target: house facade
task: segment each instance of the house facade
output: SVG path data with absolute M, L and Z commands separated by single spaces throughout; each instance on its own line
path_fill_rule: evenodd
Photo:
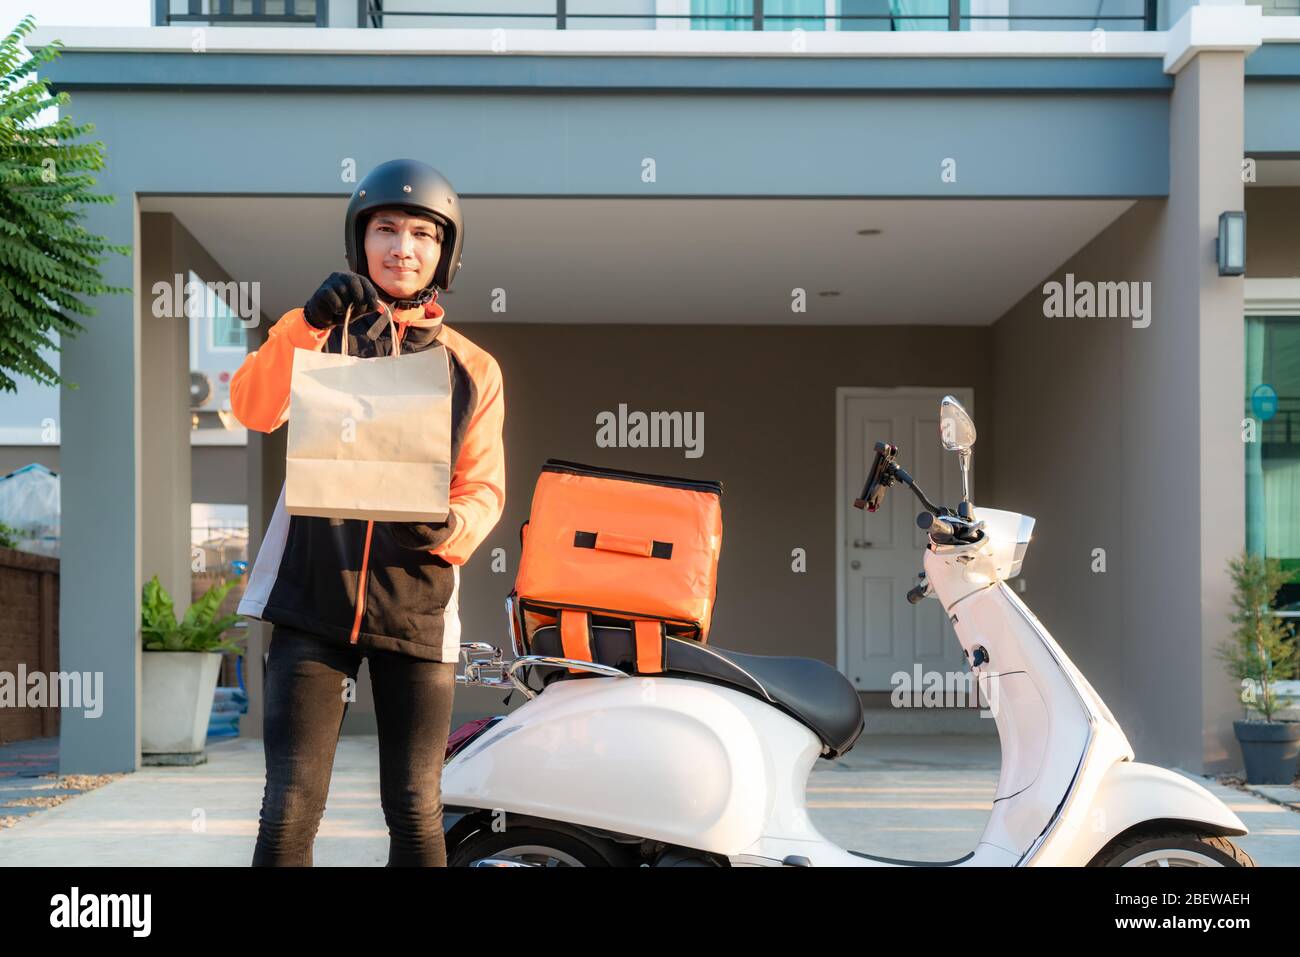
M 221 418 L 221 366 L 206 376 L 209 437 L 195 442 L 194 364 L 256 347 L 269 326 L 343 264 L 342 211 L 358 179 L 383 160 L 406 155 L 438 166 L 465 198 L 465 263 L 444 302 L 449 322 L 498 358 L 505 380 L 508 496 L 504 517 L 462 575 L 465 639 L 505 642 L 504 610 L 534 481 L 546 457 L 722 480 L 725 533 L 712 641 L 743 652 L 806 655 L 837 664 L 874 709 L 886 709 L 898 673 L 961 671 L 960 653 L 938 608 L 904 601 L 921 559 L 911 504 L 898 494 L 875 516 L 851 508 L 877 440 L 890 440 L 932 497 L 956 498 L 956 467 L 936 441 L 937 399 L 948 392 L 968 403 L 978 427 L 973 500 L 1038 519 L 1018 589 L 1117 714 L 1142 760 L 1213 772 L 1241 766 L 1231 724 L 1241 705 L 1214 652 L 1229 633 L 1227 559 L 1247 547 L 1298 560 L 1300 360 L 1300 17 L 1284 3 L 1103 2 L 768 0 L 518 0 L 454 18 L 455 2 L 158 2 L 153 27 L 83 29 L 44 24 L 29 45 L 64 44 L 46 74 L 108 151 L 98 185 L 118 202 L 90 210 L 87 226 L 135 250 L 106 264 L 108 281 L 136 292 L 102 299 L 87 332 L 63 346 L 57 450 L 10 433 L 2 465 L 44 460 L 62 472 L 61 667 L 104 673 L 107 706 L 100 718 L 62 717 L 63 772 L 125 771 L 139 765 L 139 588 L 155 573 L 176 593 L 190 589 L 192 502 L 245 503 L 253 551 L 283 482 L 284 433 L 252 434 Z M 192 276 L 233 289 L 233 298 L 195 323 L 175 308 Z M 630 429 L 602 439 L 599 422 L 657 413 L 678 427 L 641 442 Z M 1235 232 L 1217 249 L 1221 221 L 1237 228 L 1244 212 L 1245 275 L 1232 273 Z M 468 691 L 457 707 L 494 709 L 497 696 Z M 265 648 L 266 626 L 252 626 L 250 662 Z

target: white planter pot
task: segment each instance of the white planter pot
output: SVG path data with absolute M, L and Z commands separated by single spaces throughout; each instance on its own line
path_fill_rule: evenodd
M 142 752 L 151 754 L 196 753 L 204 750 L 222 655 L 217 653 L 144 651 L 142 666 L 142 717 L 141 742 Z

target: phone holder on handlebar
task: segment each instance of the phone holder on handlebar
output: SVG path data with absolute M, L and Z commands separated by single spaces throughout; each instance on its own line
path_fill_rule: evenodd
M 898 481 L 906 485 L 915 495 L 928 512 L 936 516 L 951 514 L 951 510 L 934 505 L 914 482 L 912 476 L 896 462 L 898 447 L 888 443 L 877 442 L 875 446 L 876 454 L 861 497 L 854 500 L 854 507 L 872 512 L 877 511 L 883 501 L 886 491 Z
M 893 485 L 896 479 L 895 468 L 895 456 L 898 450 L 896 446 L 878 441 L 875 446 L 875 457 L 861 496 L 853 502 L 854 507 L 872 512 L 876 511 L 882 503 L 887 489 Z

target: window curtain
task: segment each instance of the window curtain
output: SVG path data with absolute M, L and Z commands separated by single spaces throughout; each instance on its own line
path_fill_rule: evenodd
M 879 12 L 893 15 L 893 30 L 947 30 L 949 0 L 888 0 L 888 11 L 882 8 Z M 809 31 L 826 29 L 822 18 L 827 12 L 825 0 L 764 0 L 763 7 L 765 17 L 783 16 L 789 19 L 772 20 L 765 25 L 772 30 L 793 30 L 797 28 Z M 691 0 L 692 16 L 730 16 L 734 19 L 692 19 L 692 29 L 733 30 L 752 30 L 753 0 Z M 858 4 L 837 1 L 831 5 L 830 13 L 868 12 Z M 853 24 L 846 21 L 839 29 L 868 29 L 863 20 Z M 962 14 L 969 13 L 971 0 L 961 0 Z M 879 21 L 887 27 L 887 21 Z
M 691 30 L 752 30 L 753 0 L 691 0 L 691 14 L 697 16 L 716 16 L 729 15 L 736 19 L 691 19 Z
M 802 29 L 806 31 L 825 31 L 826 22 L 823 18 L 828 13 L 824 0 L 764 0 L 763 6 L 765 17 L 780 15 L 791 17 L 810 14 L 817 17 L 773 20 L 765 23 L 766 29 L 783 30 Z M 832 6 L 830 13 L 837 13 L 838 3 Z
M 1255 388 L 1262 383 L 1266 329 L 1265 320 L 1260 317 L 1247 317 L 1245 350 L 1246 380 L 1245 414 L 1254 420 L 1257 441 L 1245 443 L 1246 473 L 1246 548 L 1252 555 L 1263 555 L 1265 551 L 1266 514 L 1262 466 L 1263 423 L 1256 418 L 1252 405 L 1252 395 Z
M 893 29 L 903 31 L 929 30 L 948 31 L 949 0 L 891 0 L 891 12 L 895 17 Z M 961 13 L 968 13 L 970 0 L 961 0 Z
M 1300 567 L 1300 427 L 1297 401 L 1300 397 L 1300 317 L 1246 317 L 1246 414 L 1256 420 L 1257 442 L 1245 443 L 1246 475 L 1246 544 L 1250 552 L 1282 560 L 1287 567 Z M 1268 383 L 1279 395 L 1280 407 L 1276 415 L 1265 423 L 1254 414 L 1251 398 L 1256 386 Z
M 784 16 L 788 19 L 771 20 L 765 24 L 768 30 L 791 31 L 797 28 L 807 31 L 824 29 L 826 6 L 824 0 L 764 0 L 763 7 L 765 17 Z M 733 30 L 752 30 L 753 0 L 692 0 L 691 15 L 732 16 L 730 20 L 692 20 L 692 29 Z
M 1267 512 L 1267 519 L 1264 542 L 1266 555 L 1283 560 L 1291 568 L 1300 557 L 1300 461 L 1292 459 L 1265 463 L 1263 487 L 1263 496 Z
M 1282 560 L 1287 567 L 1300 567 L 1300 420 L 1300 318 L 1278 317 L 1267 320 L 1264 350 L 1264 381 L 1273 386 L 1279 396 L 1279 411 L 1271 423 L 1272 429 L 1263 450 L 1263 496 L 1266 515 L 1265 554 Z

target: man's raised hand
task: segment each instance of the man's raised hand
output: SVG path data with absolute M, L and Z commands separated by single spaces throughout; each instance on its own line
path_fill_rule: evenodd
M 362 275 L 350 272 L 333 272 L 321 285 L 304 306 L 304 317 L 309 324 L 318 329 L 328 329 L 343 322 L 348 306 L 352 306 L 352 318 L 381 310 L 381 302 L 378 292 L 372 282 Z

